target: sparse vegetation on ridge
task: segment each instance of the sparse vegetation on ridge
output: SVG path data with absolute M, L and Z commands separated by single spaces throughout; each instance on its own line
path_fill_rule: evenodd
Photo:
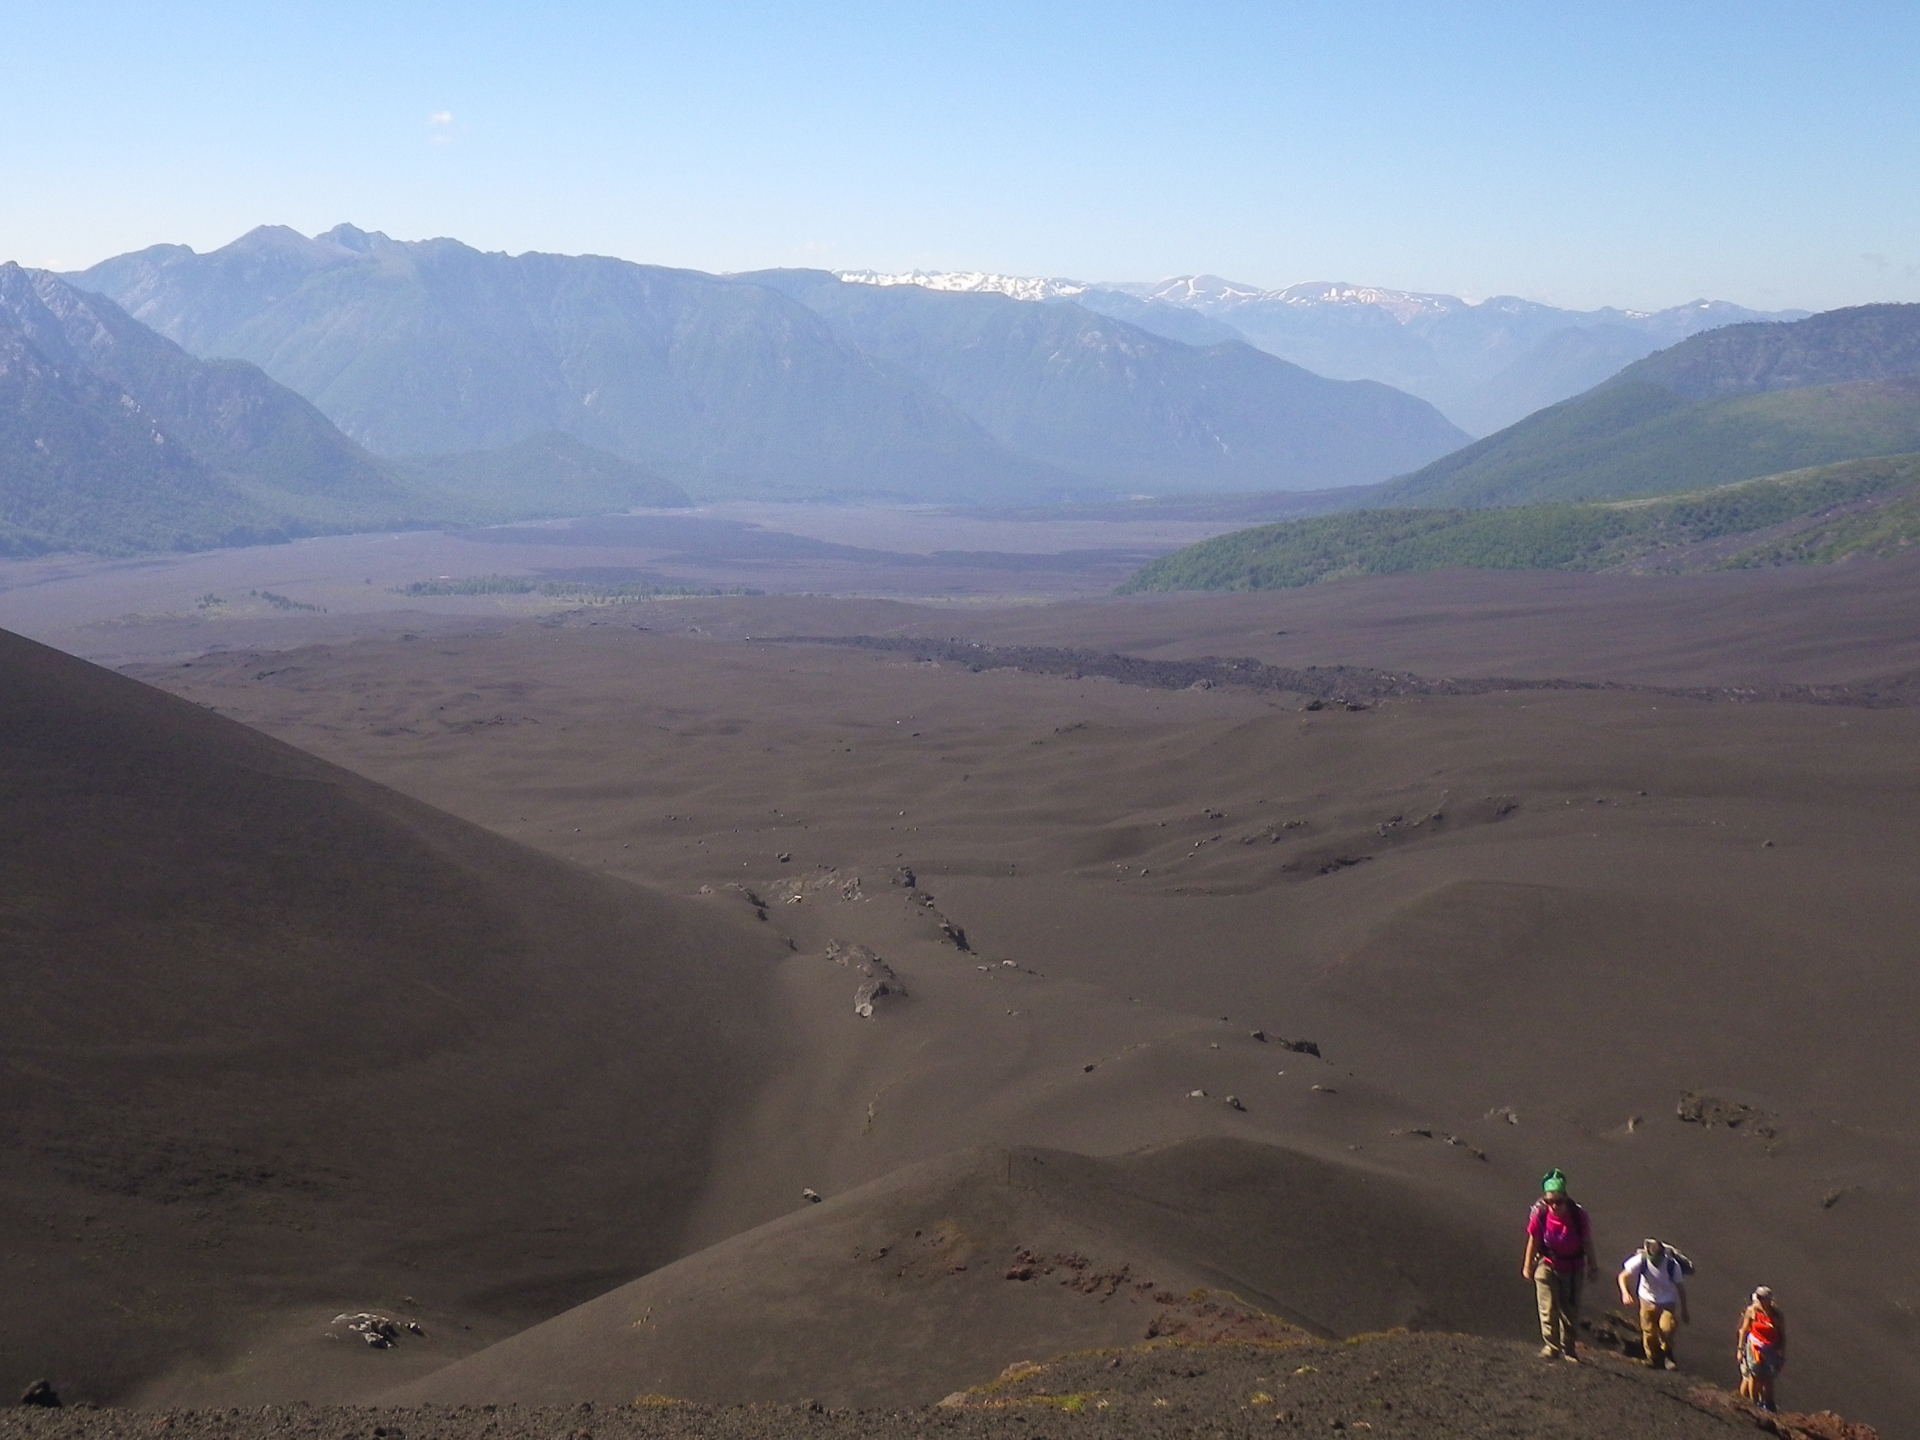
M 1833 562 L 1857 554 L 1881 554 L 1920 539 L 1920 453 L 1830 465 L 1654 500 L 1529 505 L 1492 509 L 1379 509 L 1324 516 L 1258 527 L 1211 539 L 1151 562 L 1122 588 L 1124 593 L 1152 590 L 1254 590 L 1288 588 L 1339 578 L 1451 568 L 1592 570 L 1656 563 L 1663 552 L 1801 523 L 1791 531 L 1710 563 L 1721 566 Z
M 309 603 L 299 601 L 280 593 L 255 589 L 248 592 L 250 597 L 257 598 L 282 611 L 303 611 L 317 613 L 325 613 L 324 607 Z M 203 600 L 201 608 L 207 608 Z
M 1772 539 L 1726 560 L 1727 568 L 1793 564 L 1824 564 L 1859 556 L 1882 556 L 1920 542 L 1920 493 L 1910 489 L 1869 508 L 1851 509 L 1826 517 L 1785 537 Z
M 642 581 L 612 584 L 536 580 L 532 577 L 490 574 L 479 576 L 418 581 L 396 589 L 396 593 L 412 596 L 517 596 L 536 595 L 547 598 L 568 599 L 591 603 L 621 603 L 651 598 L 756 595 L 764 592 L 742 587 L 694 587 L 654 584 Z

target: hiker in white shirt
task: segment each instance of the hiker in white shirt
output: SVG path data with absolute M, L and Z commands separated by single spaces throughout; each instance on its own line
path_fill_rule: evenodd
M 1618 1276 L 1621 1305 L 1631 1307 L 1637 1300 L 1645 1363 L 1653 1369 L 1674 1369 L 1673 1338 L 1677 1323 L 1690 1323 L 1684 1275 L 1690 1267 L 1657 1238 L 1649 1238 L 1625 1262 Z

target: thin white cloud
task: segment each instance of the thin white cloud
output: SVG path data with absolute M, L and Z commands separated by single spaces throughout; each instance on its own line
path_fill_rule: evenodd
M 451 144 L 456 133 L 454 126 L 454 114 L 448 110 L 441 110 L 430 113 L 426 120 L 429 127 L 428 143 L 437 146 L 443 146 Z

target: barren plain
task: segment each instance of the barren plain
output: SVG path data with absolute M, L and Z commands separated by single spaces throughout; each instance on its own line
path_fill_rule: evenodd
M 14 798 L 6 921 L 63 998 L 10 1012 L 7 1284 L 84 1299 L 4 1321 L 9 1384 L 50 1373 L 68 1396 L 159 1407 L 342 1403 L 620 1407 L 649 1394 L 709 1405 L 923 1406 L 1050 1354 L 1180 1340 L 1294 1345 L 1399 1328 L 1483 1336 L 1487 1366 L 1535 1365 L 1519 1229 L 1541 1170 L 1565 1167 L 1612 1263 L 1657 1233 L 1699 1262 L 1681 1360 L 1698 1378 L 1730 1385 L 1733 1326 L 1747 1290 L 1771 1283 L 1793 1320 L 1785 1400 L 1904 1432 L 1920 1394 L 1920 1249 L 1907 1236 L 1920 1138 L 1914 1043 L 1920 856 L 1920 561 L 1651 577 L 1447 573 L 1252 596 L 1107 598 L 1073 586 L 1023 596 L 692 595 L 583 606 L 320 609 L 65 630 L 144 685 L 10 641 L 7 785 Z M 342 1337 L 336 1315 L 400 1321 L 389 1347 Z M 1596 1354 L 1614 1333 L 1604 1288 L 1588 1304 Z

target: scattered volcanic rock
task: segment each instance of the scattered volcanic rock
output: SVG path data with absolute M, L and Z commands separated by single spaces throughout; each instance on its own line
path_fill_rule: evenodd
M 888 996 L 906 999 L 908 992 L 889 964 L 870 948 L 862 944 L 844 944 L 836 939 L 828 941 L 827 954 L 839 964 L 856 970 L 867 978 L 856 990 L 853 1003 L 855 1014 L 863 1018 L 871 1018 L 874 1014 L 875 1001 Z
M 1682 1093 L 1676 1107 L 1676 1117 L 1683 1122 L 1711 1126 L 1739 1127 L 1759 1113 L 1752 1106 L 1703 1093 L 1689 1090 Z

